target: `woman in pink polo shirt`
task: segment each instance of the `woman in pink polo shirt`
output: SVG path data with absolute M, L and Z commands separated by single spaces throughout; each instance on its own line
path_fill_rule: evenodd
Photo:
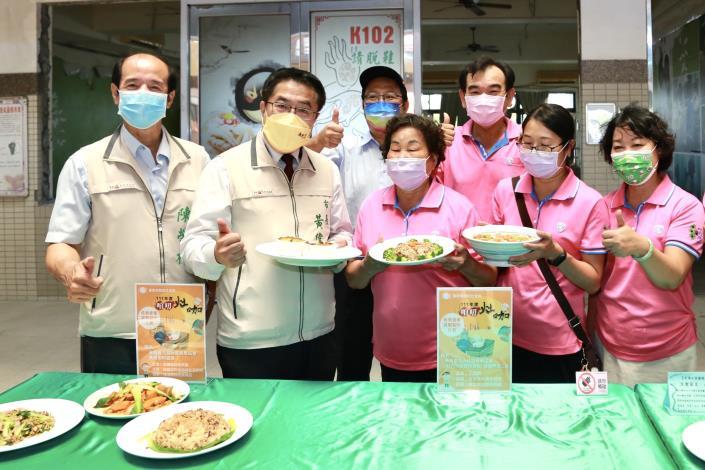
M 696 323 L 692 308 L 693 300 L 691 268 L 702 252 L 705 211 L 699 200 L 674 184 L 666 173 L 672 161 L 675 141 L 666 124 L 656 113 L 637 106 L 627 106 L 609 122 L 600 145 L 606 160 L 624 183 L 605 197 L 610 213 L 609 229 L 603 232 L 603 244 L 610 252 L 600 293 L 591 300 L 591 314 L 595 314 L 596 332 L 603 349 L 603 361 L 611 381 L 632 386 L 636 383 L 666 382 L 668 371 L 693 371 L 696 366 Z
M 496 224 L 522 225 L 515 192 L 524 200 L 529 217 L 541 238 L 538 242 L 524 244 L 533 251 L 510 259 L 514 267 L 502 269 L 498 277 L 498 285 L 512 286 L 514 299 L 513 362 L 512 367 L 513 381 L 524 383 L 558 383 L 575 381 L 575 371 L 580 370 L 583 357 L 582 344 L 570 326 L 567 319 L 535 261 L 542 258 L 547 260 L 549 267 L 575 314 L 585 324 L 585 292 L 594 293 L 599 289 L 606 253 L 602 245 L 602 231 L 607 222 L 607 210 L 601 195 L 577 178 L 569 166 L 575 142 L 575 124 L 571 114 L 559 105 L 542 104 L 530 112 L 523 123 L 523 131 L 520 141 L 520 157 L 527 171 L 521 175 L 514 187 L 512 178 L 503 180 L 498 184 L 493 197 L 493 219 Z
M 387 172 L 394 185 L 373 192 L 363 203 L 359 210 L 354 237 L 355 244 L 365 255 L 364 259 L 350 262 L 346 269 L 346 277 L 351 288 L 360 289 L 371 283 L 374 299 L 373 322 L 373 353 L 380 362 L 383 381 L 408 382 L 436 382 L 436 287 L 492 286 L 496 278 L 496 269 L 476 261 L 468 252 L 461 234 L 465 228 L 477 225 L 477 214 L 472 204 L 463 196 L 434 180 L 437 167 L 444 157 L 445 146 L 441 129 L 431 120 L 411 114 L 393 118 L 388 124 L 382 154 L 386 161 Z M 405 235 L 440 235 L 456 240 L 456 250 L 438 263 L 415 266 L 388 266 L 369 257 L 368 250 L 379 241 Z

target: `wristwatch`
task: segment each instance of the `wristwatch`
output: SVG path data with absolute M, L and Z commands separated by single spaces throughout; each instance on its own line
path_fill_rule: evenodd
M 552 265 L 557 267 L 567 259 L 567 251 L 563 250 L 561 254 L 556 257 L 552 259 L 547 259 L 548 264 Z

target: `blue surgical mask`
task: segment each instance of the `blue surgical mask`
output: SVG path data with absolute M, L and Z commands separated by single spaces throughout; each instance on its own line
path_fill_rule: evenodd
M 383 133 L 389 120 L 399 115 L 401 111 L 401 105 L 397 103 L 390 103 L 382 101 L 367 103 L 364 106 L 364 111 L 365 117 L 371 130 L 381 132 Z
M 146 129 L 152 126 L 164 118 L 166 113 L 167 93 L 160 93 L 143 90 L 119 90 L 119 97 L 118 114 L 130 125 L 138 129 Z

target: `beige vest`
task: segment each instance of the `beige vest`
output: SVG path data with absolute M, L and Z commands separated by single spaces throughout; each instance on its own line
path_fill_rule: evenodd
M 81 257 L 92 256 L 98 261 L 103 254 L 100 276 L 105 279 L 93 307 L 91 302 L 83 303 L 80 308 L 79 333 L 84 336 L 128 338 L 135 338 L 135 283 L 190 283 L 199 281 L 184 270 L 179 249 L 195 192 L 207 154 L 201 146 L 167 135 L 170 146 L 170 156 L 166 196 L 162 213 L 158 214 L 147 184 L 140 174 L 136 160 L 121 141 L 119 127 L 114 134 L 86 147 L 86 165 L 88 189 L 91 203 L 91 220 L 81 247 Z
M 318 239 L 327 240 L 330 232 L 330 203 L 333 193 L 333 163 L 323 156 L 308 149 L 302 149 L 300 163 L 290 183 L 267 151 L 260 131 L 256 138 L 222 154 L 229 174 L 232 200 L 232 230 L 240 234 L 247 250 L 246 262 L 238 269 L 226 269 L 218 281 L 217 292 L 219 314 L 217 343 L 222 346 L 234 348 L 247 349 L 281 346 L 315 338 L 331 331 L 334 324 L 334 297 L 332 272 L 326 269 L 293 267 L 281 264 L 266 256 L 259 254 L 255 249 L 258 244 L 272 241 L 282 236 L 293 235 L 312 241 Z

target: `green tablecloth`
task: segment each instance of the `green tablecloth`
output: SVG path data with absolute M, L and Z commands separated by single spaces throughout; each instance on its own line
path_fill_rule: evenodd
M 637 384 L 634 391 L 656 430 L 679 468 L 686 469 L 705 468 L 705 463 L 689 452 L 682 442 L 682 432 L 689 425 L 698 421 L 705 420 L 705 415 L 672 415 L 664 408 L 664 402 L 667 395 L 667 384 Z
M 625 469 L 672 468 L 673 462 L 631 390 L 619 385 L 611 385 L 609 397 L 576 397 L 573 385 L 515 385 L 513 394 L 504 396 L 485 396 L 475 403 L 462 394 L 441 394 L 430 384 L 358 383 L 214 379 L 209 385 L 193 385 L 189 401 L 216 400 L 236 403 L 250 410 L 255 419 L 253 429 L 239 442 L 210 454 L 180 461 L 161 462 L 133 457 L 122 452 L 115 443 L 115 436 L 123 422 L 86 417 L 79 427 L 61 437 L 33 447 L 0 454 L 0 467 L 53 469 L 57 467 L 100 470 L 133 466 L 146 467 L 258 468 L 271 469 L 305 468 L 364 469 L 518 468 Z M 31 398 L 67 398 L 81 403 L 92 391 L 128 376 L 52 372 L 39 374 L 0 395 L 0 403 Z

